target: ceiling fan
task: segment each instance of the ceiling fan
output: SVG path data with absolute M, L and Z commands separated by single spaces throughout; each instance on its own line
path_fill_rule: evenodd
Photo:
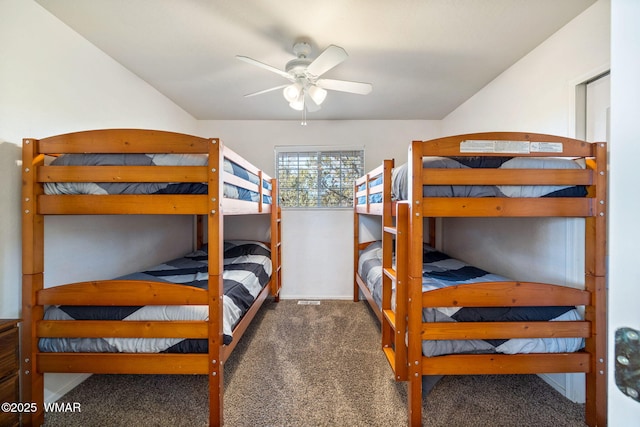
M 285 84 L 245 95 L 247 97 L 254 96 L 277 90 L 282 89 L 284 97 L 289 103 L 290 107 L 296 110 L 313 112 L 319 110 L 327 95 L 327 90 L 332 90 L 364 95 L 371 93 L 372 85 L 368 83 L 321 78 L 322 75 L 344 61 L 348 56 L 346 52 L 341 46 L 330 45 L 316 59 L 308 58 L 312 48 L 309 43 L 302 41 L 294 43 L 293 50 L 296 58 L 289 61 L 283 70 L 245 56 L 237 55 L 238 59 L 275 73 L 287 79 L 290 83 Z

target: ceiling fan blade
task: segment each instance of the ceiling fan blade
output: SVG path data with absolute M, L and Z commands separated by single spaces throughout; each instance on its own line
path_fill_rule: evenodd
M 316 85 L 320 87 L 328 90 L 332 90 L 345 92 L 364 95 L 369 94 L 372 90 L 372 85 L 369 83 L 329 79 L 320 79 L 316 81 Z
M 282 89 L 290 85 L 288 84 L 284 84 L 286 85 L 282 85 L 270 88 L 256 92 L 250 93 L 243 96 L 248 97 L 250 97 L 263 94 L 266 93 L 280 89 Z
M 248 57 L 239 55 L 236 55 L 236 58 L 245 62 L 259 67 L 280 75 L 286 78 L 291 81 L 294 81 L 294 77 L 285 71 L 281 70 L 277 68 Z
M 348 56 L 345 50 L 338 46 L 330 45 L 307 67 L 307 72 L 316 77 L 321 75 L 333 68 L 345 60 Z

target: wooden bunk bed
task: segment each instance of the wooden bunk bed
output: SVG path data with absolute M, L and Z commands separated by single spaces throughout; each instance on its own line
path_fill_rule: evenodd
M 200 374 L 209 376 L 209 424 L 223 424 L 223 365 L 263 302 L 271 294 L 277 301 L 281 285 L 281 214 L 278 202 L 276 181 L 225 146 L 217 138 L 204 138 L 171 132 L 135 129 L 110 129 L 78 132 L 41 139 L 23 139 L 23 207 L 22 230 L 23 235 L 22 384 L 22 402 L 36 402 L 38 412 L 23 414 L 23 425 L 43 425 L 44 373 L 157 374 Z M 99 280 L 44 288 L 44 215 L 122 215 L 126 214 L 194 215 L 198 220 L 198 246 L 202 246 L 205 229 L 208 252 L 201 256 L 204 267 L 204 283 L 208 285 L 201 288 L 148 280 Z M 223 332 L 224 252 L 224 215 L 263 214 L 271 229 L 270 241 L 262 243 L 269 251 L 271 272 L 266 285 L 256 291 L 255 300 L 233 328 L 231 342 L 224 343 Z M 46 352 L 39 349 L 41 339 L 80 338 L 162 338 L 198 340 L 205 343 L 201 353 L 87 352 Z M 76 320 L 44 320 L 45 307 L 62 306 L 187 306 L 205 310 L 203 320 L 164 321 Z M 183 184 L 201 186 L 198 194 L 51 194 L 44 190 L 48 184 L 119 183 Z M 185 166 L 181 161 L 177 166 L 133 165 L 48 165 L 47 156 L 88 154 L 162 155 L 183 155 L 200 157 L 200 163 Z M 247 201 L 232 197 L 243 192 L 249 195 Z M 233 190 L 231 196 L 223 189 L 229 184 Z M 254 178 L 252 182 L 244 180 L 249 174 Z
M 586 396 L 585 421 L 590 426 L 605 426 L 607 421 L 606 286 L 606 143 L 592 143 L 551 135 L 510 132 L 493 132 L 452 136 L 428 141 L 414 141 L 410 146 L 407 167 L 407 200 L 391 200 L 393 161 L 385 161 L 383 165 L 357 180 L 354 199 L 355 220 L 355 270 L 354 301 L 361 291 L 382 322 L 382 346 L 398 381 L 408 381 L 408 425 L 416 426 L 422 423 L 422 375 L 586 373 Z M 425 242 L 434 247 L 434 217 L 550 217 L 585 218 L 585 266 L 584 289 L 549 284 L 506 280 L 458 285 L 423 291 L 423 257 Z M 423 322 L 423 311 L 443 307 L 530 307 L 573 306 L 585 309 L 583 319 L 561 322 L 534 321 L 462 322 L 449 321 Z M 531 339 L 584 338 L 584 349 L 568 352 L 505 354 L 448 354 L 429 357 L 424 355 L 423 343 L 456 340 Z M 371 242 L 360 242 L 359 227 L 361 214 L 382 216 L 381 302 L 375 303 L 364 277 L 358 271 L 359 255 Z M 499 167 L 481 168 L 428 166 L 427 159 L 443 158 L 492 160 L 502 157 L 515 158 L 568 158 L 584 161 L 584 168 L 512 169 Z M 432 186 L 466 188 L 470 186 L 503 186 L 529 188 L 579 186 L 586 194 L 559 193 L 556 197 L 508 197 L 500 193 L 493 197 L 451 197 L 430 190 Z

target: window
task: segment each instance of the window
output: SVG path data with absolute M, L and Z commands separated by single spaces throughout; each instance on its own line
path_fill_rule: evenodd
M 280 203 L 284 207 L 310 207 L 314 208 L 347 207 L 352 207 L 354 181 L 363 174 L 364 164 L 364 149 L 347 149 L 335 147 L 297 147 L 276 147 L 276 174 L 278 179 Z

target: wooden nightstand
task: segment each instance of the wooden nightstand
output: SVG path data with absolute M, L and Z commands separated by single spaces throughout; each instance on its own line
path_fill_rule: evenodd
M 18 320 L 0 319 L 0 403 L 18 403 L 20 398 L 19 391 L 19 341 Z M 18 426 L 20 421 L 20 414 L 17 412 L 8 412 L 0 411 L 0 426 Z

